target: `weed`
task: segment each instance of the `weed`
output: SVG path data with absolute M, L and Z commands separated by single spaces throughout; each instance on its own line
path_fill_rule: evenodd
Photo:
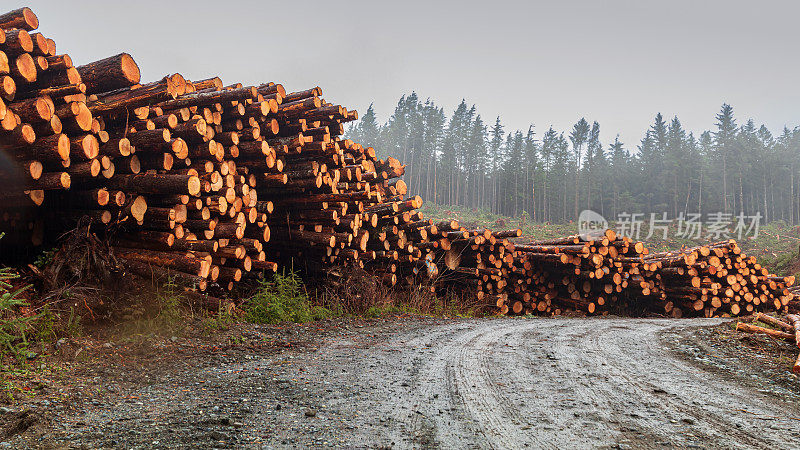
M 340 315 L 347 314 L 368 317 L 378 317 L 390 315 L 405 314 L 452 317 L 475 317 L 477 303 L 456 297 L 453 293 L 436 293 L 431 280 L 423 279 L 416 280 L 411 287 L 406 288 L 390 287 L 383 283 L 381 279 L 358 267 L 343 267 L 331 268 L 319 299 L 323 305 L 335 311 Z
M 335 311 L 340 315 L 346 314 L 359 315 L 364 314 L 371 309 L 376 312 L 393 306 L 393 301 L 391 297 L 391 289 L 375 276 L 358 267 L 339 266 L 328 271 L 328 277 L 323 285 L 323 290 L 317 294 L 322 305 Z
M 202 320 L 202 324 L 206 331 L 226 330 L 236 321 L 236 317 L 231 313 L 230 309 L 222 305 L 221 304 L 217 312 L 209 315 Z
M 131 320 L 123 324 L 123 334 L 136 335 L 168 335 L 177 333 L 185 322 L 185 318 L 181 308 L 181 297 L 179 287 L 170 279 L 154 293 L 148 292 L 135 297 L 133 301 L 133 309 L 129 317 Z
M 28 337 L 35 331 L 31 323 L 39 316 L 35 315 L 25 316 L 20 313 L 20 308 L 27 307 L 27 301 L 20 295 L 31 286 L 24 286 L 15 290 L 10 281 L 19 277 L 14 272 L 7 268 L 1 268 L 0 273 L 0 353 L 3 357 L 10 356 L 16 359 L 19 363 L 23 363 L 26 359 L 29 342 Z
M 366 312 L 362 313 L 365 318 L 377 318 L 394 315 L 403 314 L 413 314 L 417 311 L 413 311 L 408 308 L 400 307 L 393 305 L 377 305 L 375 306 L 371 306 Z
M 22 388 L 12 381 L 8 380 L 2 382 L 2 387 L 0 387 L 5 395 L 5 400 L 8 402 L 15 402 L 15 393 L 20 393 L 25 395 L 26 393 Z
M 68 318 L 64 326 L 64 335 L 71 337 L 77 337 L 81 335 L 83 331 L 83 328 L 81 322 L 81 316 L 75 312 L 75 308 L 70 306 L 70 313 Z
M 39 270 L 43 269 L 49 265 L 53 263 L 55 256 L 57 253 L 57 248 L 50 248 L 52 249 L 42 251 L 42 253 L 38 255 L 35 261 L 34 260 L 34 264 Z
M 49 341 L 54 340 L 58 337 L 57 326 L 58 316 L 52 311 L 48 305 L 45 305 L 42 309 L 37 318 L 32 324 L 33 330 L 33 336 L 36 341 Z
M 330 309 L 314 305 L 310 301 L 300 278 L 295 273 L 291 272 L 287 275 L 274 274 L 272 281 L 261 280 L 257 293 L 246 301 L 243 307 L 245 320 L 254 323 L 271 324 L 283 322 L 294 322 L 301 323 L 333 317 L 335 313 Z
M 453 292 L 448 292 L 437 295 L 428 282 L 421 282 L 409 289 L 401 291 L 395 292 L 393 296 L 394 300 L 394 304 L 402 310 L 416 314 L 439 317 L 473 317 L 477 315 L 476 307 L 478 302 L 470 301 L 465 298 L 460 298 Z

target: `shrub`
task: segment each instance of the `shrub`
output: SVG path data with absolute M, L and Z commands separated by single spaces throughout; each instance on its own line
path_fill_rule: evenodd
M 299 277 L 291 272 L 287 275 L 274 274 L 272 281 L 262 280 L 256 294 L 246 301 L 243 307 L 245 320 L 253 323 L 270 324 L 285 322 L 293 322 L 302 323 L 331 317 L 335 314 L 329 309 L 312 304 Z
M 227 306 L 220 305 L 217 311 L 212 313 L 207 314 L 207 316 L 203 318 L 202 324 L 206 332 L 218 330 L 225 330 L 229 328 L 231 324 L 235 323 L 237 318 Z
M 186 317 L 181 307 L 181 290 L 172 280 L 168 280 L 165 284 L 157 288 L 156 293 L 146 290 L 130 298 L 130 314 L 125 317 L 133 320 L 123 322 L 122 327 L 123 334 L 148 336 L 157 335 L 170 335 L 180 331 L 185 324 Z
M 1 268 L 0 273 L 0 353 L 3 357 L 11 356 L 20 361 L 24 361 L 28 344 L 28 335 L 33 331 L 32 322 L 38 317 L 34 315 L 26 317 L 20 314 L 19 308 L 28 306 L 27 301 L 20 295 L 30 286 L 24 286 L 15 290 L 10 281 L 19 277 L 10 268 Z

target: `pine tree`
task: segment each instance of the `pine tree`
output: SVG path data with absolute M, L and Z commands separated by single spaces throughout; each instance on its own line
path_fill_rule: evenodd
M 440 172 L 439 168 L 441 157 L 441 150 L 444 138 L 444 126 L 446 122 L 446 117 L 442 108 L 437 108 L 434 103 L 428 100 L 423 107 L 423 138 L 425 153 L 427 159 L 426 182 L 426 194 L 425 198 L 430 199 L 435 203 L 438 201 L 438 177 Z
M 556 152 L 556 148 L 558 144 L 558 134 L 551 126 L 542 138 L 541 152 L 543 176 L 542 195 L 543 195 L 542 206 L 542 216 L 544 220 L 555 220 L 552 212 L 552 208 L 548 189 L 550 185 L 550 175 L 554 168 L 553 158 Z
M 570 140 L 573 146 L 573 150 L 574 164 L 573 168 L 574 172 L 574 216 L 577 221 L 579 211 L 580 177 L 581 163 L 584 143 L 587 141 L 590 130 L 589 125 L 585 118 L 581 118 L 574 126 L 570 134 Z M 565 197 L 566 195 L 566 184 L 565 186 Z
M 727 104 L 723 104 L 720 112 L 716 117 L 717 121 L 716 125 L 717 129 L 714 135 L 714 145 L 716 154 L 721 162 L 722 176 L 722 205 L 724 213 L 729 211 L 728 186 L 728 166 L 731 154 L 734 152 L 734 145 L 736 137 L 737 129 L 733 113 L 733 108 Z
M 761 125 L 756 134 L 758 140 L 760 165 L 761 171 L 759 178 L 761 183 L 761 191 L 762 201 L 758 203 L 763 207 L 762 213 L 764 217 L 766 223 L 774 217 L 774 202 L 770 201 L 770 192 L 773 192 L 774 169 L 780 164 L 776 159 L 774 154 L 775 144 L 772 134 L 764 125 Z M 772 210 L 769 209 L 771 204 Z
M 592 207 L 593 193 L 597 184 L 596 176 L 600 173 L 597 170 L 597 161 L 595 159 L 598 155 L 598 150 L 602 155 L 602 146 L 599 135 L 600 131 L 600 126 L 598 122 L 594 121 L 587 140 L 587 147 L 585 160 L 586 186 L 586 206 L 588 210 Z
M 572 158 L 570 154 L 569 141 L 565 138 L 562 132 L 556 139 L 554 147 L 554 180 L 562 180 L 563 186 L 563 194 L 561 197 L 562 203 L 560 209 L 560 220 L 564 222 L 567 218 L 568 204 L 567 188 Z
M 475 118 L 470 127 L 469 138 L 467 144 L 470 161 L 468 167 L 470 171 L 469 177 L 472 189 L 468 192 L 471 196 L 469 203 L 471 207 L 483 206 L 483 198 L 485 187 L 485 176 L 488 164 L 486 143 L 487 141 L 487 129 L 479 113 Z
M 491 198 L 491 212 L 498 213 L 499 178 L 499 169 L 503 164 L 503 158 L 502 147 L 504 139 L 504 132 L 499 115 L 494 125 L 490 131 L 490 136 L 491 140 L 489 145 L 491 154 L 490 158 L 492 191 Z
M 457 201 L 458 185 L 457 187 L 460 159 L 462 152 L 462 146 L 465 133 L 464 123 L 468 113 L 466 102 L 462 98 L 462 101 L 454 111 L 450 119 L 444 138 L 442 149 L 442 169 L 446 182 L 446 189 L 443 193 L 443 200 L 450 204 L 458 204 Z
M 524 139 L 523 148 L 523 166 L 525 169 L 525 179 L 523 187 L 523 200 L 522 209 L 530 215 L 536 221 L 535 198 L 535 177 L 538 166 L 538 150 L 535 137 L 534 126 L 530 124 Z
M 686 161 L 685 155 L 686 145 L 686 134 L 682 127 L 680 120 L 675 116 L 669 126 L 666 134 L 665 155 L 664 159 L 668 173 L 669 183 L 671 194 L 672 214 L 674 218 L 678 215 L 679 203 L 679 198 L 682 197 L 682 191 L 679 186 L 689 183 L 685 178 L 683 168 Z
M 609 146 L 610 166 L 610 171 L 612 183 L 613 196 L 612 207 L 612 216 L 617 217 L 621 211 L 618 201 L 622 196 L 624 186 L 623 181 L 627 178 L 626 176 L 630 171 L 630 156 L 624 148 L 623 144 L 619 139 L 619 135 L 617 135 L 613 144 Z
M 359 142 L 366 146 L 375 148 L 377 146 L 379 131 L 379 127 L 372 102 L 359 122 L 360 133 Z
M 683 206 L 684 218 L 689 212 L 689 204 L 692 199 L 692 195 L 697 196 L 694 192 L 699 189 L 699 182 L 700 176 L 704 162 L 700 154 L 699 149 L 698 142 L 691 131 L 684 142 L 684 155 L 685 161 L 682 167 L 684 173 L 687 180 L 687 192 Z
M 698 185 L 699 185 L 698 204 L 697 213 L 703 214 L 703 195 L 705 190 L 707 196 L 710 194 L 709 190 L 707 186 L 708 180 L 706 175 L 709 170 L 709 162 L 713 156 L 714 152 L 713 147 L 713 138 L 710 131 L 706 131 L 701 134 L 699 142 L 699 153 L 701 157 L 700 175 Z
M 646 210 L 650 212 L 654 211 L 654 194 L 651 187 L 657 173 L 656 162 L 658 159 L 656 147 L 652 134 L 652 129 L 648 129 L 644 137 L 641 141 L 638 147 L 638 154 L 636 160 L 636 170 L 634 173 L 634 184 L 642 187 L 637 193 L 637 201 L 645 206 Z

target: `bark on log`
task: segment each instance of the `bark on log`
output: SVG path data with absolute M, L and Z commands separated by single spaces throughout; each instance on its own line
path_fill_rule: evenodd
M 127 192 L 131 192 L 157 194 L 188 194 L 194 196 L 199 195 L 201 186 L 199 178 L 193 175 L 183 175 L 144 173 L 145 174 L 118 175 L 108 180 L 107 185 Z
M 135 85 L 139 83 L 140 79 L 140 71 L 138 66 L 131 56 L 126 53 L 122 53 L 78 67 L 76 68 L 80 74 L 82 82 L 86 85 L 87 93 L 91 93 L 106 92 Z
M 0 29 L 6 29 L 17 28 L 29 31 L 39 28 L 39 22 L 35 13 L 29 7 L 23 7 L 7 13 L 0 15 Z
M 745 323 L 739 322 L 737 325 L 737 331 L 741 331 L 751 333 L 756 333 L 765 334 L 775 338 L 788 339 L 794 341 L 796 336 L 793 334 L 771 329 L 760 327 Z

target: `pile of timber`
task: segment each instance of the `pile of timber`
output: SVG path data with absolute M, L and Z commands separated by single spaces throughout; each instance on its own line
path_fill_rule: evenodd
M 219 78 L 191 81 L 176 73 L 150 83 L 141 83 L 139 69 L 132 57 L 125 53 L 76 67 L 68 55 L 56 52 L 55 41 L 35 32 L 39 19 L 26 7 L 0 16 L 0 81 L 4 89 L 0 97 L 0 142 L 9 161 L 4 170 L 9 187 L 0 191 L 3 206 L 0 228 L 7 236 L 0 241 L 4 253 L 23 252 L 56 238 L 84 219 L 107 238 L 116 256 L 132 271 L 143 275 L 166 272 L 202 291 L 210 289 L 232 290 L 246 276 L 283 266 L 321 272 L 332 264 L 349 263 L 364 267 L 390 284 L 413 282 L 416 274 L 430 278 L 438 275 L 431 238 L 435 233 L 417 210 L 422 204 L 420 197 L 407 197 L 403 166 L 396 158 L 378 159 L 374 150 L 341 137 L 345 123 L 358 119 L 355 111 L 324 101 L 320 87 L 290 93 L 273 81 L 256 86 L 224 85 Z M 443 233 L 460 231 L 443 227 Z
M 608 231 L 590 240 L 577 236 L 520 244 L 521 230 L 498 231 L 465 228 L 453 220 L 435 223 L 421 214 L 422 198 L 408 195 L 402 176 L 406 168 L 395 158 L 378 159 L 375 150 L 342 137 L 345 123 L 358 119 L 357 112 L 324 100 L 320 87 L 288 93 L 281 84 L 270 82 L 254 86 L 224 85 L 218 77 L 191 81 L 176 73 L 142 84 L 137 63 L 125 53 L 77 66 L 66 53 L 57 53 L 55 41 L 35 31 L 39 21 L 30 9 L 23 8 L 0 16 L 0 144 L 2 148 L 0 210 L 0 251 L 4 255 L 25 253 L 57 238 L 81 221 L 108 241 L 114 253 L 133 272 L 145 276 L 167 274 L 199 291 L 222 293 L 234 289 L 240 280 L 283 267 L 323 273 L 333 265 L 357 265 L 397 288 L 425 286 L 435 293 L 454 292 L 501 314 L 558 314 L 573 310 L 596 315 L 635 309 L 680 315 L 736 315 L 742 312 L 785 308 L 794 295 L 787 290 L 794 279 L 773 277 L 730 241 L 676 252 L 650 254 L 643 244 Z
M 744 255 L 734 239 L 670 252 L 651 253 L 642 242 L 636 242 L 627 237 L 618 237 L 612 229 L 595 237 L 578 236 L 516 245 L 517 265 L 510 276 L 512 285 L 521 287 L 513 295 L 512 311 L 516 313 L 534 311 L 557 314 L 569 309 L 598 314 L 614 312 L 666 314 L 676 318 L 685 316 L 702 317 L 735 316 L 760 311 L 785 311 L 794 297 L 793 291 L 794 277 L 774 277 L 753 258 Z M 505 299 L 499 298 L 497 306 L 505 311 Z
M 793 276 L 782 277 L 774 276 L 757 262 L 755 257 L 745 255 L 734 240 L 720 242 L 691 248 L 676 252 L 659 253 L 647 256 L 645 260 L 659 260 L 663 266 L 658 272 L 661 288 L 666 294 L 661 303 L 665 312 L 675 317 L 686 315 L 702 315 L 706 317 L 725 316 L 734 316 L 762 311 L 784 311 L 794 295 L 789 290 L 795 280 Z
M 632 241 L 626 237 L 618 238 L 614 230 L 607 230 L 597 236 L 589 237 L 579 235 L 544 241 L 536 241 L 516 246 L 518 268 L 513 275 L 515 291 L 511 308 L 514 313 L 519 311 L 558 314 L 567 310 L 578 310 L 593 314 L 620 310 L 624 293 L 646 296 L 657 293 L 656 286 L 645 285 L 647 281 L 646 277 L 658 264 L 645 263 L 640 257 L 647 251 L 642 243 Z

